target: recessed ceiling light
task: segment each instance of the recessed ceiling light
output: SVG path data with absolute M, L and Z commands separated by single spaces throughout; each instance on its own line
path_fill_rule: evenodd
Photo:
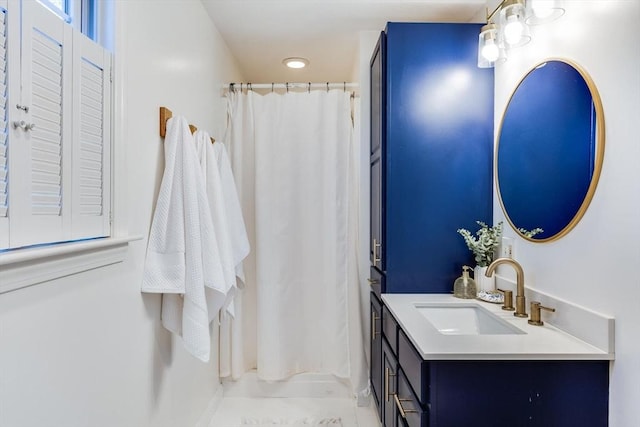
M 309 63 L 307 59 L 299 57 L 289 57 L 291 58 L 286 58 L 281 62 L 285 65 L 290 68 L 298 69 L 306 67 Z

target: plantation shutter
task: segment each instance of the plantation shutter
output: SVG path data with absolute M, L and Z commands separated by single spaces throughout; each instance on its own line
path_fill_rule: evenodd
M 11 131 L 12 145 L 10 176 L 12 193 L 10 218 L 11 247 L 70 240 L 70 210 L 71 170 L 66 166 L 71 160 L 71 60 L 71 28 L 37 1 L 22 2 L 22 105 L 28 107 L 28 111 L 16 111 L 16 121 L 23 120 L 26 126 L 17 126 Z M 22 179 L 19 183 L 13 179 Z
M 111 201 L 111 74 L 112 58 L 110 53 L 76 30 L 38 1 L 16 1 L 0 0 L 0 250 L 42 244 L 109 236 Z
M 8 136 L 8 114 L 7 110 L 8 100 L 8 57 L 7 34 L 7 20 L 8 16 L 7 1 L 0 1 L 0 249 L 9 247 L 9 219 L 8 221 L 9 205 L 8 171 L 9 165 L 8 152 L 9 145 Z
M 107 51 L 80 33 L 75 32 L 73 41 L 74 51 L 74 124 L 73 137 L 74 141 L 73 160 L 73 170 L 72 235 L 74 239 L 105 236 L 109 236 L 110 194 L 110 132 L 111 56 Z

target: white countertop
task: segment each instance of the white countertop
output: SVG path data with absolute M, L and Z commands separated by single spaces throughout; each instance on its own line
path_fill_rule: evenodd
M 543 326 L 528 325 L 527 318 L 513 317 L 513 311 L 503 311 L 500 304 L 494 304 L 481 301 L 455 298 L 450 294 L 383 294 L 382 299 L 424 360 L 613 360 L 615 355 L 577 338 L 551 325 L 547 320 Z M 490 335 L 443 335 L 416 309 L 416 305 L 433 303 L 442 304 L 477 304 L 524 332 L 524 334 Z M 545 321 L 545 312 L 541 315 Z

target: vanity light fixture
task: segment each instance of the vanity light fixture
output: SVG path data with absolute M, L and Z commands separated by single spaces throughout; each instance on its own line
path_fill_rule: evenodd
M 482 27 L 479 37 L 478 50 L 478 67 L 483 68 L 489 68 L 494 66 L 498 62 L 502 62 L 506 60 L 506 56 L 503 42 L 501 39 L 501 35 L 496 24 L 488 23 Z
M 528 43 L 531 39 L 529 29 L 525 21 L 526 19 L 525 12 L 526 12 L 524 0 L 506 0 L 503 4 L 500 13 L 500 18 L 501 28 L 503 32 L 505 42 L 508 48 L 519 47 Z
M 551 22 L 557 19 L 563 15 L 565 11 L 561 4 L 561 0 L 529 0 L 526 5 L 530 10 L 527 15 L 526 23 L 530 25 L 537 25 Z
M 290 58 L 286 58 L 281 62 L 285 65 L 290 68 L 296 69 L 300 69 L 306 67 L 309 63 L 309 62 L 306 58 L 298 57 L 288 57 Z
M 478 48 L 478 67 L 483 68 L 493 67 L 497 64 L 506 60 L 508 50 L 525 45 L 531 40 L 529 25 L 535 25 L 550 22 L 558 18 L 564 14 L 564 10 L 561 6 L 561 0 L 503 0 L 490 14 L 487 8 L 487 24 L 482 27 L 479 35 Z

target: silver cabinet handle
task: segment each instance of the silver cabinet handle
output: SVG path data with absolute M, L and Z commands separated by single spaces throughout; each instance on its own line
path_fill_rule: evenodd
M 374 266 L 378 266 L 376 265 L 381 262 L 381 258 L 379 255 L 378 249 L 381 248 L 381 243 L 378 242 L 377 239 L 373 239 L 373 262 Z
M 27 123 L 23 120 L 19 120 L 21 121 L 14 121 L 13 124 L 14 129 L 19 128 L 24 129 L 22 130 L 28 131 L 32 130 L 37 126 L 33 123 Z
M 16 104 L 16 108 L 20 110 L 24 110 L 22 111 L 27 112 L 29 111 L 29 107 L 27 106 L 22 105 L 18 104 Z
M 376 330 L 376 322 L 381 318 L 375 314 L 377 313 L 375 313 L 372 309 L 371 316 L 371 339 L 375 341 L 376 335 L 380 334 L 380 332 Z
M 395 393 L 391 393 L 389 392 L 390 384 L 390 377 L 394 377 L 397 375 L 394 373 L 390 373 L 392 372 L 390 368 L 386 366 L 385 367 L 385 401 L 389 402 L 390 401 L 390 397 L 391 395 L 395 395 Z

